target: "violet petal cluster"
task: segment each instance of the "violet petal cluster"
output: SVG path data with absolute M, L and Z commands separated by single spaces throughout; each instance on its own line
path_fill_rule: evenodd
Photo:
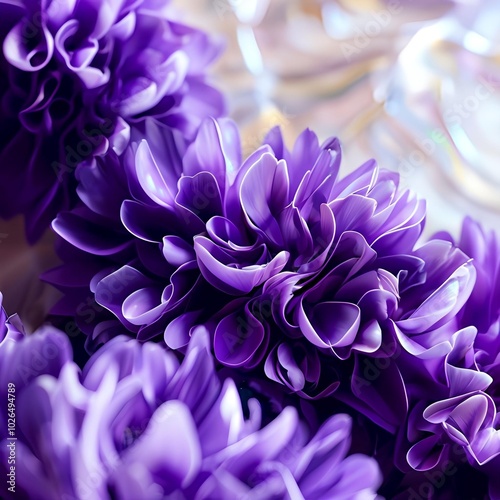
M 500 346 L 498 338 L 500 321 L 500 237 L 494 232 L 485 230 L 477 223 L 466 217 L 460 238 L 456 243 L 448 233 L 440 233 L 436 236 L 455 245 L 471 257 L 477 278 L 467 301 L 453 319 L 457 332 L 452 336 L 451 348 L 445 357 L 444 366 L 424 360 L 421 366 L 420 390 L 414 393 L 404 436 L 401 440 L 401 451 L 412 468 L 424 471 L 441 467 L 448 462 L 455 464 L 468 463 L 490 478 L 490 498 L 500 498 L 500 486 L 496 472 L 500 463 L 499 396 L 499 374 Z
M 500 498 L 500 236 L 466 217 L 458 240 L 444 232 L 423 240 L 426 203 L 400 186 L 399 175 L 369 161 L 341 176 L 342 150 L 337 137 L 322 141 L 307 128 L 289 150 L 278 127 L 270 130 L 259 147 L 244 159 L 237 125 L 224 116 L 224 97 L 208 82 L 207 71 L 220 52 L 220 44 L 206 33 L 181 23 L 171 0 L 0 0 L 0 218 L 24 214 L 28 241 L 34 244 L 50 224 L 58 236 L 57 251 L 63 264 L 43 277 L 64 293 L 44 325 L 29 336 L 17 314 L 9 317 L 0 305 L 0 494 L 1 498 L 73 499 L 364 499 L 483 498 Z M 80 362 L 84 349 L 73 351 L 69 337 L 86 334 L 87 363 Z
M 81 372 L 71 360 L 71 351 L 66 335 L 54 330 L 24 336 L 9 320 L 0 343 L 1 373 L 2 388 L 15 384 L 17 413 L 16 472 L 18 498 L 84 498 L 153 499 L 172 495 L 184 498 L 315 498 L 375 498 L 382 478 L 376 460 L 360 454 L 349 455 L 351 420 L 347 415 L 332 415 L 312 437 L 293 407 L 286 407 L 277 418 L 265 427 L 261 427 L 261 408 L 255 399 L 248 402 L 250 417 L 245 419 L 238 391 L 232 378 L 221 382 L 215 371 L 207 333 L 200 330 L 191 339 L 186 356 L 181 364 L 173 354 L 154 343 L 142 344 L 122 336 L 114 338 L 92 357 Z M 2 426 L 2 472 L 6 473 L 8 449 L 6 426 Z M 0 487 L 7 494 L 5 480 Z M 2 421 L 6 418 L 2 408 Z
M 223 97 L 206 80 L 207 67 L 219 53 L 220 46 L 205 33 L 176 21 L 169 2 L 158 2 L 154 0 L 93 2 L 89 0 L 74 2 L 55 0 L 40 2 L 24 0 L 20 2 L 1 1 L 0 32 L 3 42 L 0 58 L 1 85 L 0 158 L 2 176 L 0 184 L 0 215 L 7 218 L 22 212 L 26 216 L 29 241 L 35 241 L 59 211 L 75 203 L 75 186 L 74 171 L 77 165 L 112 151 L 122 154 L 131 137 L 144 136 L 149 121 L 153 120 L 155 127 L 166 128 L 174 133 L 181 148 L 192 139 L 202 119 L 207 116 L 220 116 L 224 109 Z
M 424 225 L 425 203 L 400 187 L 398 174 L 381 169 L 371 160 L 343 178 L 339 176 L 341 153 L 338 139 L 329 139 L 322 144 L 309 129 L 300 135 L 291 151 L 286 148 L 279 128 L 266 135 L 263 145 L 242 162 L 238 132 L 232 121 L 206 120 L 183 157 L 163 137 L 139 143 L 126 162 L 127 181 L 113 182 L 113 172 L 121 169 L 110 165 L 111 155 L 94 165 L 88 178 L 82 176 L 79 191 L 83 204 L 71 212 L 59 214 L 52 227 L 66 240 L 61 255 L 67 263 L 47 277 L 67 293 L 57 312 L 76 315 L 79 325 L 88 335 L 90 349 L 114 336 L 122 324 L 143 341 L 162 335 L 168 347 L 184 350 L 197 324 L 206 326 L 211 333 L 215 358 L 226 366 L 248 370 L 260 367 L 270 379 L 309 400 L 336 394 L 391 432 L 403 423 L 408 409 L 408 381 L 425 358 L 443 364 L 457 329 L 456 316 L 471 293 L 476 273 L 470 258 L 448 241 L 437 239 L 420 246 L 416 245 Z M 365 365 L 381 358 L 391 360 L 376 380 L 367 380 Z M 78 268 L 78 280 L 70 277 Z

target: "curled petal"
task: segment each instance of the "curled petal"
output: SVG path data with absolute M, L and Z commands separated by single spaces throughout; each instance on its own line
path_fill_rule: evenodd
M 268 335 L 265 327 L 245 306 L 245 310 L 238 310 L 227 316 L 219 322 L 215 331 L 214 344 L 214 349 L 216 357 L 223 363 L 230 366 L 249 366 L 253 365 L 261 359 L 253 359 L 263 344 L 267 345 L 268 339 Z
M 142 141 L 138 147 L 135 160 L 137 177 L 143 190 L 150 198 L 161 206 L 167 207 L 173 206 L 174 195 L 171 190 L 172 188 L 165 179 L 162 169 L 156 162 L 146 141 Z
M 194 246 L 201 272 L 210 283 L 226 293 L 233 294 L 245 294 L 249 292 L 266 281 L 272 276 L 280 272 L 284 267 L 288 259 L 288 252 L 281 252 L 278 254 L 266 264 L 235 267 L 230 260 L 229 256 L 205 237 L 199 236 L 195 238 Z
M 416 470 L 423 471 L 432 469 L 440 462 L 444 449 L 444 448 L 439 442 L 439 436 L 431 436 L 426 438 L 412 446 L 407 455 L 407 459 L 412 468 Z
M 11 64 L 21 70 L 31 72 L 35 72 L 40 70 L 46 66 L 52 57 L 54 50 L 54 39 L 46 26 L 42 26 L 38 33 L 40 38 L 34 47 L 28 50 L 25 31 L 26 26 L 24 21 L 20 21 L 7 35 L 3 44 L 3 51 L 6 58 Z
M 241 204 L 249 222 L 265 233 L 267 237 L 276 244 L 280 244 L 282 240 L 281 230 L 272 210 L 272 206 L 284 208 L 287 202 L 288 184 L 286 162 L 278 161 L 269 153 L 264 153 L 258 161 L 253 164 L 246 174 L 241 184 L 240 192 Z
M 404 331 L 410 333 L 420 333 L 430 329 L 431 327 L 435 328 L 452 317 L 460 310 L 470 294 L 474 284 L 475 278 L 475 270 L 471 263 L 466 263 L 460 267 L 438 288 L 406 319 L 401 320 L 397 322 L 398 326 Z
M 324 302 L 311 307 L 307 313 L 302 303 L 298 313 L 298 323 L 301 328 L 304 335 L 310 342 L 319 347 L 326 348 L 344 347 L 352 344 L 357 334 L 360 322 L 360 311 L 358 306 L 350 303 L 336 302 Z

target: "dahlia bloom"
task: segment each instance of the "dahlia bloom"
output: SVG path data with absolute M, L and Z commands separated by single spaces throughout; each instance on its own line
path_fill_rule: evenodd
M 7 218 L 22 212 L 26 216 L 29 241 L 35 241 L 59 211 L 75 202 L 74 170 L 78 164 L 111 151 L 121 154 L 131 138 L 144 134 L 147 122 L 154 119 L 156 126 L 173 131 L 181 148 L 184 141 L 191 140 L 202 118 L 208 115 L 219 116 L 224 107 L 221 95 L 205 81 L 206 68 L 218 54 L 220 48 L 205 33 L 173 20 L 169 2 L 157 2 L 153 0 L 94 2 L 87 0 L 72 2 L 53 0 L 42 2 L 23 1 L 19 2 L 0 1 L 0 32 L 4 41 L 0 60 L 1 84 L 0 159 L 3 177 L 0 183 L 0 215 Z
M 16 378 L 16 492 L 20 498 L 116 498 L 120 499 L 163 498 L 168 495 L 185 498 L 366 498 L 375 498 L 382 478 L 375 460 L 363 455 L 346 456 L 350 446 L 351 418 L 340 414 L 329 418 L 312 437 L 293 407 L 285 408 L 275 420 L 261 429 L 261 408 L 255 399 L 248 402 L 250 418 L 246 420 L 235 383 L 230 378 L 221 383 L 215 371 L 206 332 L 197 331 L 190 342 L 186 357 L 180 366 L 176 357 L 155 343 L 142 344 L 122 336 L 114 338 L 89 360 L 82 373 L 68 358 L 44 356 L 45 342 L 51 341 L 66 352 L 69 344 L 65 335 L 59 332 L 28 336 L 11 332 L 0 343 L 2 381 L 15 380 L 7 376 L 23 365 L 20 360 L 43 359 L 47 366 L 43 371 L 21 383 Z M 2 452 L 1 470 L 6 473 L 7 453 L 6 425 L 1 428 Z M 4 481 L 0 487 L 5 495 L 7 486 Z

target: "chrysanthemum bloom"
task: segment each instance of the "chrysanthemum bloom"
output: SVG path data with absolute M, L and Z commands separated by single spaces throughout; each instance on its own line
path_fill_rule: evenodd
M 370 161 L 343 179 L 337 179 L 341 152 L 337 141 L 329 140 L 320 146 L 315 135 L 307 130 L 300 136 L 292 152 L 287 151 L 277 129 L 265 139 L 273 151 L 262 151 L 238 177 L 239 206 L 224 217 L 215 217 L 207 223 L 207 235 L 195 236 L 195 251 L 202 274 L 214 287 L 229 294 L 244 296 L 229 303 L 215 318 L 214 348 L 217 358 L 226 365 L 252 368 L 265 359 L 265 370 L 269 377 L 306 397 L 326 396 L 340 384 L 334 367 L 343 368 L 335 360 L 346 360 L 354 353 L 354 366 L 347 369 L 353 394 L 363 401 L 359 408 L 388 429 L 394 429 L 405 415 L 406 391 L 397 363 L 391 363 L 382 370 L 384 376 L 369 381 L 367 389 L 357 383 L 364 378 L 364 355 L 387 358 L 400 346 L 411 357 L 444 357 L 452 334 L 456 331 L 450 323 L 469 295 L 474 282 L 474 269 L 468 257 L 445 241 L 435 241 L 414 249 L 422 228 L 425 211 L 424 204 L 409 193 L 398 189 L 398 175 L 380 169 Z M 262 263 L 245 259 L 241 227 L 256 234 L 267 250 L 266 270 L 285 251 L 289 256 L 281 270 L 272 269 L 272 276 L 261 273 Z M 167 326 L 165 338 L 177 331 L 176 324 Z
M 206 115 L 219 116 L 223 109 L 222 96 L 205 81 L 206 68 L 218 54 L 220 48 L 205 33 L 174 21 L 168 3 L 153 0 L 94 2 L 86 0 L 75 2 L 52 0 L 41 2 L 24 0 L 20 2 L 0 1 L 0 32 L 3 42 L 0 58 L 1 85 L 0 158 L 2 176 L 0 184 L 0 215 L 5 218 L 22 212 L 27 218 L 27 233 L 31 241 L 37 238 L 61 208 L 66 207 L 74 198 L 74 170 L 77 165 L 112 150 L 121 155 L 131 136 L 144 134 L 149 119 L 155 120 L 157 126 L 175 131 L 180 148 L 184 139 L 191 140 L 201 120 Z
M 135 154 L 125 162 L 128 179 L 124 179 L 122 166 L 117 157 L 112 154 L 77 172 L 81 182 L 77 190 L 84 204 L 71 212 L 59 214 L 52 227 L 70 244 L 62 245 L 60 255 L 67 264 L 47 274 L 46 278 L 64 291 L 66 296 L 53 312 L 76 316 L 77 325 L 89 335 L 88 350 L 112 337 L 116 326 L 122 324 L 144 341 L 164 334 L 167 324 L 187 311 L 205 310 L 208 316 L 229 300 L 206 282 L 200 272 L 193 246 L 193 237 L 205 232 L 207 223 L 214 214 L 223 215 L 223 204 L 227 198 L 224 187 L 230 184 L 241 161 L 235 126 L 232 122 L 207 120 L 202 126 L 193 145 L 182 160 L 175 145 L 153 137 L 139 144 Z M 221 166 L 214 157 L 219 141 L 228 141 L 229 158 L 226 178 L 226 158 Z M 185 346 L 190 335 L 184 334 L 181 339 L 168 343 L 173 347 Z
M 499 363 L 500 359 L 499 329 L 500 319 L 500 239 L 493 231 L 487 232 L 471 219 L 465 218 L 461 236 L 456 245 L 473 258 L 473 264 L 477 274 L 477 280 L 468 301 L 458 313 L 454 321 L 458 328 L 465 328 L 453 336 L 456 340 L 447 358 L 445 377 L 437 377 L 427 381 L 420 380 L 420 385 L 426 389 L 420 391 L 420 400 L 411 411 L 408 427 L 408 436 L 411 442 L 418 440 L 408 452 L 408 461 L 415 469 L 426 470 L 443 463 L 451 449 L 461 449 L 466 461 L 480 470 L 490 475 L 490 497 L 500 499 L 500 486 L 496 471 L 500 463 L 500 436 L 498 412 L 500 395 L 498 377 L 500 373 Z M 438 237 L 454 242 L 450 235 L 439 232 Z
M 120 167 L 111 154 L 82 171 L 79 193 L 85 205 L 70 213 L 60 215 L 54 223 L 55 230 L 76 248 L 86 253 L 88 257 L 67 257 L 80 268 L 79 279 L 66 278 L 68 267 L 50 277 L 63 286 L 74 287 L 88 269 L 97 302 L 111 311 L 130 329 L 144 339 L 163 333 L 172 317 L 178 317 L 178 322 L 194 322 L 196 309 L 189 318 L 180 315 L 178 306 L 192 286 L 186 285 L 186 271 L 197 272 L 201 281 L 218 295 L 224 295 L 222 306 L 229 304 L 234 296 L 249 297 L 273 276 L 304 281 L 319 274 L 331 256 L 334 243 L 347 259 L 354 258 L 368 240 L 383 255 L 387 247 L 397 254 L 409 251 L 420 234 L 424 212 L 423 203 L 402 192 L 395 200 L 397 175 L 384 172 L 380 176 L 374 162 L 370 162 L 343 180 L 337 180 L 340 163 L 340 144 L 334 139 L 320 145 L 315 135 L 309 130 L 300 135 L 293 152 L 286 151 L 279 130 L 272 131 L 261 147 L 242 163 L 237 129 L 228 121 L 204 123 L 182 161 L 173 146 L 149 141 L 138 146 L 127 184 L 120 175 Z M 189 337 L 175 338 L 179 329 L 171 328 L 164 336 L 170 346 L 186 344 Z M 212 297 L 205 297 L 198 309 L 207 309 Z M 370 247 L 365 260 L 371 260 L 375 253 Z M 175 306 L 177 314 L 165 316 Z
M 206 332 L 198 331 L 191 340 L 186 357 L 180 366 L 174 354 L 153 343 L 142 345 L 123 336 L 115 338 L 92 357 L 81 373 L 74 363 L 44 356 L 44 336 L 36 333 L 29 337 L 7 335 L 0 344 L 2 374 L 6 381 L 16 381 L 16 493 L 19 498 L 140 499 L 164 498 L 166 494 L 186 498 L 325 498 L 375 498 L 381 479 L 376 460 L 363 455 L 347 455 L 350 445 L 351 419 L 345 415 L 336 415 L 327 420 L 311 438 L 293 407 L 288 407 L 266 427 L 261 428 L 261 409 L 256 400 L 249 400 L 250 419 L 245 420 L 242 405 L 234 382 L 227 378 L 222 384 L 215 373 Z M 49 367 L 44 372 L 22 384 L 5 374 L 15 374 L 24 359 L 43 359 Z M 0 432 L 2 439 L 1 473 L 7 474 L 8 442 L 5 424 Z M 65 334 L 52 332 L 55 344 L 69 346 Z M 5 495 L 9 486 L 4 480 L 0 488 Z M 7 410 L 1 409 L 2 420 Z
M 390 362 L 374 380 L 365 381 L 366 358 L 391 358 L 399 347 L 411 357 L 438 357 L 443 362 L 456 328 L 450 324 L 468 296 L 474 281 L 474 269 L 468 256 L 445 241 L 433 241 L 415 249 L 426 216 L 424 203 L 398 187 L 398 174 L 380 170 L 372 160 L 344 178 L 339 178 L 340 152 L 339 140 L 329 139 L 322 145 L 310 130 L 300 135 L 292 151 L 287 151 L 278 128 L 270 132 L 261 147 L 242 163 L 237 132 L 231 122 L 206 120 L 181 162 L 167 149 L 139 144 L 126 186 L 113 190 L 113 180 L 90 183 L 80 193 L 85 206 L 57 217 L 53 228 L 80 253 L 65 256 L 68 263 L 49 277 L 68 293 L 60 312 L 77 313 L 77 319 L 87 330 L 91 343 L 109 340 L 120 322 L 143 341 L 162 334 L 169 348 L 184 348 L 195 325 L 204 324 L 211 330 L 216 358 L 227 366 L 249 369 L 264 365 L 267 376 L 306 398 L 324 397 L 337 389 L 343 378 L 351 403 L 391 431 L 404 420 L 407 407 L 406 387 L 398 363 Z M 95 178 L 104 179 L 105 167 L 95 170 Z M 91 189 L 96 184 L 110 186 L 105 191 Z M 78 270 L 78 280 L 72 277 L 71 269 Z M 96 301 L 89 311 L 88 297 Z
M 127 184 L 111 188 L 120 170 L 102 162 L 83 172 L 79 193 L 86 206 L 69 214 L 62 214 L 54 224 L 55 230 L 76 247 L 92 255 L 115 256 L 130 246 L 132 242 L 161 244 L 165 248 L 163 260 L 178 268 L 185 262 L 196 261 L 210 285 L 229 295 L 245 295 L 255 290 L 269 278 L 285 269 L 305 275 L 319 271 L 328 257 L 336 223 L 349 224 L 347 203 L 365 200 L 362 193 L 343 203 L 341 198 L 359 189 L 367 191 L 376 180 L 377 170 L 372 162 L 336 185 L 332 193 L 340 163 L 339 141 L 332 140 L 320 146 L 315 135 L 307 130 L 299 139 L 292 154 L 285 150 L 279 130 L 272 131 L 263 146 L 242 163 L 237 131 L 231 123 L 206 121 L 181 163 L 171 148 L 142 143 L 137 150 L 133 172 Z M 400 199 L 396 212 L 406 209 L 399 219 L 384 221 L 394 209 L 389 199 L 394 188 L 394 175 L 386 174 L 373 196 L 387 186 L 387 199 L 379 205 L 379 210 L 388 209 L 366 229 L 373 242 L 377 237 L 394 230 L 393 241 L 399 238 L 398 225 L 412 227 L 401 236 L 411 240 L 403 248 L 410 248 L 420 232 L 424 206 L 415 200 Z M 276 178 L 276 189 L 283 186 L 281 195 L 262 190 L 258 177 L 265 174 L 267 166 L 271 180 L 278 162 L 282 178 Z M 268 228 L 255 211 L 268 210 L 269 196 L 273 197 L 274 209 L 282 217 Z M 365 209 L 351 225 L 362 222 L 376 205 L 376 200 L 368 196 Z M 336 221 L 327 200 L 339 197 Z M 118 221 L 118 215 L 125 230 L 112 230 Z M 160 152 L 161 156 L 151 155 L 151 149 Z M 339 234 L 352 227 L 340 228 Z

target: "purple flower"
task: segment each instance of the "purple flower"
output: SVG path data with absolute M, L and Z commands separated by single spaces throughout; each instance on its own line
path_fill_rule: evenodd
M 222 293 L 210 286 L 201 275 L 193 246 L 193 237 L 205 232 L 207 223 L 215 214 L 221 214 L 228 195 L 225 191 L 232 181 L 230 167 L 226 178 L 226 159 L 222 157 L 223 164 L 218 163 L 216 142 L 225 140 L 235 172 L 240 163 L 239 143 L 231 148 L 231 139 L 238 135 L 232 122 L 207 120 L 203 124 L 193 145 L 182 160 L 175 144 L 154 137 L 139 144 L 134 155 L 124 159 L 125 169 L 113 154 L 97 161 L 89 168 L 76 171 L 82 173 L 79 194 L 84 204 L 71 212 L 59 214 L 52 227 L 72 246 L 62 245 L 60 255 L 68 264 L 47 274 L 46 278 L 68 294 L 54 312 L 76 316 L 77 323 L 89 336 L 89 350 L 110 338 L 118 321 L 144 341 L 163 334 L 167 325 L 187 311 L 195 312 L 204 309 L 208 314 L 220 307 Z M 182 338 L 170 340 L 169 345 L 176 348 L 187 344 L 190 335 L 183 331 Z M 128 183 L 122 176 L 124 169 L 128 176 Z M 73 277 L 78 268 L 78 279 Z
M 58 215 L 53 227 L 74 250 L 64 247 L 61 255 L 67 263 L 48 277 L 67 293 L 57 312 L 74 315 L 88 336 L 88 348 L 111 339 L 120 329 L 120 323 L 144 341 L 162 335 L 170 349 L 184 349 L 198 324 L 210 329 L 216 360 L 229 367 L 264 370 L 267 376 L 303 398 L 316 399 L 337 392 L 338 397 L 367 415 L 387 430 L 394 431 L 404 423 L 408 408 L 407 367 L 418 372 L 424 358 L 443 365 L 458 326 L 455 318 L 473 289 L 475 270 L 468 256 L 447 241 L 437 239 L 417 247 L 425 216 L 425 204 L 397 186 L 399 177 L 370 161 L 342 179 L 338 176 L 341 153 L 338 139 L 329 139 L 322 145 L 308 129 L 300 135 L 292 151 L 287 150 L 278 128 L 271 131 L 260 148 L 242 162 L 237 130 L 230 121 L 206 120 L 182 159 L 174 147 L 165 141 L 141 142 L 127 161 L 127 183 L 112 178 L 121 169 L 104 164 L 112 159 L 110 155 L 85 171 L 79 192 L 84 204 L 71 212 Z M 374 378 L 367 377 L 367 364 L 386 364 Z
M 261 429 L 261 408 L 255 399 L 248 402 L 250 418 L 246 421 L 235 383 L 230 378 L 221 383 L 215 371 L 206 332 L 197 331 L 190 342 L 186 357 L 180 366 L 175 356 L 154 343 L 142 344 L 122 336 L 114 338 L 91 358 L 81 373 L 75 364 L 68 360 L 60 367 L 59 359 L 47 359 L 51 369 L 22 386 L 16 384 L 17 438 L 16 494 L 47 499 L 64 497 L 138 499 L 178 495 L 188 498 L 376 498 L 376 491 L 382 480 L 375 459 L 357 454 L 346 457 L 350 447 L 351 419 L 346 415 L 339 414 L 329 418 L 312 437 L 293 407 L 285 408 L 275 420 Z M 34 360 L 42 355 L 43 344 L 37 334 L 10 340 L 8 351 L 22 352 Z M 5 354 L 5 338 L 0 345 L 1 367 L 12 371 L 20 364 Z M 6 475 L 7 442 L 3 434 L 1 470 Z M 1 487 L 5 495 L 7 486 L 5 480 Z M 61 343 L 67 338 L 60 332 Z
M 500 319 L 500 240 L 494 232 L 487 232 L 471 219 L 466 217 L 457 246 L 471 256 L 477 279 L 468 300 L 458 312 L 452 323 L 460 330 L 453 336 L 452 347 L 445 359 L 444 373 L 441 366 L 425 361 L 420 368 L 426 368 L 429 377 L 420 379 L 414 393 L 407 425 L 406 437 L 412 445 L 407 454 L 408 463 L 415 469 L 427 470 L 442 464 L 452 454 L 462 453 L 465 461 L 490 476 L 490 498 L 500 498 L 500 488 L 494 471 L 500 462 L 499 397 L 499 387 L 498 383 L 500 352 L 498 338 Z M 452 237 L 446 233 L 439 233 L 436 237 L 446 239 L 455 244 Z
M 72 174 L 77 165 L 112 151 L 122 154 L 130 138 L 143 137 L 148 127 L 165 128 L 175 135 L 180 148 L 184 148 L 183 141 L 191 141 L 202 118 L 209 115 L 220 116 L 224 107 L 221 95 L 205 81 L 206 68 L 218 54 L 220 48 L 204 33 L 174 20 L 168 2 L 159 3 L 154 0 L 94 2 L 83 0 L 75 3 L 52 0 L 41 2 L 0 2 L 1 15 L 0 30 L 3 41 L 3 50 L 0 57 L 2 118 L 1 122 L 0 159 L 4 176 L 0 184 L 0 215 L 7 218 L 21 212 L 27 216 L 27 231 L 30 241 L 36 240 L 58 212 L 74 203 L 76 182 Z
M 457 316 L 457 323 L 462 328 L 469 326 L 477 327 L 478 333 L 474 342 L 474 346 L 477 363 L 481 370 L 492 376 L 493 383 L 489 391 L 495 401 L 496 407 L 500 409 L 500 262 L 500 236 L 494 231 L 487 231 L 469 217 L 464 220 L 460 239 L 455 243 L 450 235 L 443 233 L 436 235 L 452 242 L 471 257 L 477 276 L 477 280 L 469 299 Z
M 162 319 L 155 329 L 151 326 L 187 296 L 177 296 L 172 301 L 171 292 L 191 291 L 183 276 L 189 274 L 201 273 L 203 283 L 214 290 L 216 296 L 225 295 L 222 305 L 228 304 L 231 296 L 247 296 L 256 292 L 266 283 L 287 277 L 303 282 L 311 281 L 321 272 L 334 253 L 350 257 L 350 252 L 366 252 L 365 260 L 370 261 L 377 250 L 382 256 L 390 248 L 398 254 L 411 250 L 421 230 L 424 208 L 423 203 L 397 191 L 397 175 L 379 171 L 372 161 L 344 179 L 337 179 L 340 162 L 340 148 L 337 140 L 330 140 L 320 146 L 315 135 L 308 130 L 300 136 L 292 153 L 285 149 L 281 135 L 277 129 L 269 134 L 264 145 L 242 163 L 237 130 L 231 123 L 206 121 L 181 161 L 176 150 L 160 141 L 139 144 L 129 172 L 128 186 L 113 188 L 113 172 L 120 173 L 120 167 L 96 164 L 82 172 L 79 194 L 86 205 L 70 213 L 60 215 L 54 223 L 55 230 L 74 246 L 93 256 L 110 256 L 105 261 L 121 262 L 123 267 L 93 275 L 91 287 L 98 303 L 110 310 L 130 329 L 145 338 L 162 333 L 172 316 Z M 116 281 L 127 282 L 118 294 L 99 293 Z M 89 257 L 89 267 L 106 267 Z M 167 344 L 182 342 L 170 338 L 171 330 L 166 335 Z M 113 157 L 109 156 L 101 163 L 111 163 Z M 125 281 L 123 274 L 137 278 Z M 259 182 L 268 187 L 262 192 Z
M 411 467 L 417 470 L 429 470 L 445 460 L 450 452 L 457 448 L 452 445 L 457 443 L 461 446 L 472 442 L 479 427 L 465 423 L 469 417 L 467 406 L 479 401 L 491 382 L 491 377 L 479 370 L 474 357 L 473 343 L 477 333 L 474 327 L 469 327 L 454 334 L 451 340 L 449 351 L 445 357 L 444 365 L 423 360 L 420 368 L 421 372 L 418 385 L 412 393 L 411 409 L 406 428 L 406 437 L 402 438 L 414 443 L 408 450 L 406 458 Z M 480 410 L 476 415 L 470 414 L 479 421 L 485 417 Z M 469 403 L 465 402 L 470 398 Z

